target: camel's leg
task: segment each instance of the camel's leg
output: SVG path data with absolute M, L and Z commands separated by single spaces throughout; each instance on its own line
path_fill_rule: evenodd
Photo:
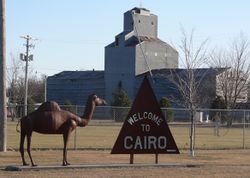
M 66 166 L 71 164 L 67 162 L 67 146 L 69 138 L 69 137 L 71 133 L 77 126 L 76 122 L 72 120 L 70 120 L 66 126 L 67 130 L 66 128 L 65 131 L 63 134 L 64 145 L 63 154 L 63 164 L 61 165 Z
M 24 167 L 25 166 L 30 165 L 26 163 L 24 156 L 24 144 L 26 133 L 23 132 L 25 131 L 21 131 L 20 140 L 20 145 L 19 149 L 21 156 Z
M 38 166 L 34 164 L 31 154 L 30 149 L 31 144 L 31 140 L 32 132 L 28 132 L 27 135 L 27 151 L 32 164 L 32 166 Z
M 63 161 L 62 165 L 65 166 L 69 165 L 71 164 L 67 162 L 67 148 L 68 140 L 70 133 L 71 132 L 66 132 L 68 133 L 64 133 L 63 136 L 64 145 L 63 152 Z

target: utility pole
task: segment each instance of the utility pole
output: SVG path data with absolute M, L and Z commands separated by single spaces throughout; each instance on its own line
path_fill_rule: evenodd
M 24 115 L 27 115 L 27 109 L 28 105 L 27 101 L 28 93 L 28 62 L 33 60 L 33 55 L 29 55 L 30 46 L 31 47 L 35 48 L 33 44 L 30 44 L 30 40 L 34 40 L 28 35 L 26 36 L 21 36 L 22 39 L 23 37 L 26 41 L 26 44 L 23 45 L 26 47 L 26 52 L 25 54 L 21 53 L 20 55 L 20 59 L 26 63 L 25 66 L 25 86 L 24 103 Z
M 7 102 L 6 97 L 6 36 L 5 29 L 6 31 L 5 24 L 5 0 L 0 0 L 0 152 L 4 152 L 6 151 L 7 143 L 7 110 L 6 106 Z

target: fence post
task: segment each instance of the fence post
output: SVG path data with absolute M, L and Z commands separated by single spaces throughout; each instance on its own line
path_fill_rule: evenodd
M 243 124 L 243 149 L 245 149 L 245 120 L 246 122 L 245 116 L 246 118 L 245 109 L 244 111 Z
M 74 150 L 76 150 L 76 143 L 77 139 L 76 141 L 77 133 L 77 127 L 75 128 L 74 137 Z M 75 109 L 75 113 L 77 114 L 78 113 L 78 109 L 76 104 Z
M 115 108 L 113 107 L 111 107 L 113 111 L 113 117 L 114 123 L 116 121 L 115 118 L 115 113 L 116 115 Z

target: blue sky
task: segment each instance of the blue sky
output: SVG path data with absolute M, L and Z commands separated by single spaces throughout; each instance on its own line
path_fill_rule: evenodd
M 40 40 L 34 41 L 35 48 L 30 50 L 34 57 L 34 61 L 31 62 L 31 68 L 39 74 L 53 75 L 65 70 L 104 70 L 104 47 L 113 41 L 115 36 L 121 32 L 123 28 L 123 13 L 135 7 L 143 7 L 148 9 L 154 14 L 158 16 L 158 37 L 164 41 L 169 43 L 178 44 L 181 37 L 181 25 L 187 31 L 195 30 L 196 41 L 199 42 L 208 38 L 210 47 L 222 47 L 226 45 L 241 33 L 242 33 L 250 40 L 250 0 L 191 0 L 187 1 L 181 0 L 108 0 L 104 1 L 98 0 L 74 0 L 70 1 L 66 0 L 6 0 L 6 7 L 7 63 L 9 68 L 10 54 L 11 53 L 18 58 L 20 53 L 25 53 L 24 40 L 19 36 L 29 35 Z

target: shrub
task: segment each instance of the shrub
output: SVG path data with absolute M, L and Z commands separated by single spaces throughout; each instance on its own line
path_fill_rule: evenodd
M 111 103 L 112 106 L 123 107 L 127 107 L 131 106 L 131 102 L 125 90 L 122 89 L 122 86 L 121 81 L 118 86 L 118 87 L 117 91 L 113 94 L 113 101 Z M 123 122 L 127 116 L 128 112 L 128 110 L 123 108 L 119 108 L 121 109 L 115 109 L 115 112 L 113 110 L 113 114 L 115 113 L 115 121 Z
M 171 108 L 172 106 L 171 102 L 168 98 L 164 97 L 163 96 L 159 102 L 160 107 L 163 108 Z M 165 113 L 165 115 L 167 122 L 172 122 L 174 119 L 173 115 L 173 111 L 171 109 L 167 109 L 167 111 L 163 113 Z

